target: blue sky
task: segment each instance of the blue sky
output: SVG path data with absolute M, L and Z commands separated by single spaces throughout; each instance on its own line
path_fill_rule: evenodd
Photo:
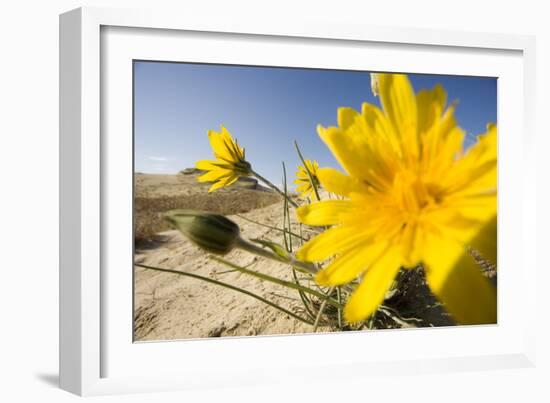
M 246 155 L 256 171 L 280 185 L 282 176 L 281 160 L 286 162 L 290 182 L 299 162 L 292 141 L 297 140 L 305 157 L 318 160 L 321 166 L 338 166 L 332 155 L 317 135 L 316 126 L 320 124 L 327 126 L 336 124 L 337 107 L 348 106 L 360 110 L 363 101 L 379 104 L 379 100 L 371 94 L 370 72 L 239 66 L 154 62 L 147 61 L 134 63 L 134 97 L 135 171 L 150 173 L 175 173 L 194 164 L 198 159 L 213 159 L 207 136 L 208 129 L 218 130 L 222 123 L 246 150 Z M 439 82 L 446 89 L 449 101 L 458 100 L 456 112 L 457 120 L 473 142 L 476 135 L 485 131 L 486 124 L 497 120 L 497 80 L 493 78 L 411 74 L 410 78 L 415 90 L 430 88 Z

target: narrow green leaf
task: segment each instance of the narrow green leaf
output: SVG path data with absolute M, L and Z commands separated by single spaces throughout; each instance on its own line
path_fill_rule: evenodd
M 267 274 L 251 270 L 244 268 L 217 256 L 211 255 L 210 254 L 210 258 L 223 264 L 227 266 L 237 270 L 243 273 L 259 278 L 259 279 L 274 283 L 291 289 L 300 290 L 304 292 L 315 296 L 319 298 L 324 300 L 326 299 L 329 304 L 333 306 L 343 308 L 338 302 L 330 297 L 327 300 L 327 295 L 321 292 L 316 291 L 307 287 L 300 285 L 268 275 Z
M 238 292 L 245 294 L 279 310 L 296 319 L 309 325 L 313 325 L 313 323 L 302 317 L 262 297 L 247 290 L 216 280 L 206 277 L 201 276 L 193 273 L 189 273 L 175 270 L 159 268 L 157 267 L 134 263 L 134 265 L 142 268 L 168 273 L 179 275 L 186 276 L 198 279 L 227 288 L 231 289 Z

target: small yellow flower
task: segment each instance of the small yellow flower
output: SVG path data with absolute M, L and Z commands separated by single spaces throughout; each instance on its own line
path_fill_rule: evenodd
M 232 185 L 240 176 L 249 176 L 251 173 L 251 166 L 245 159 L 245 150 L 238 145 L 237 141 L 232 138 L 231 134 L 227 131 L 225 127 L 221 126 L 221 130 L 219 133 L 211 130 L 208 133 L 209 138 L 216 160 L 201 160 L 196 163 L 196 168 L 208 172 L 198 178 L 198 182 L 216 182 L 209 188 L 209 193 L 221 187 Z
M 317 175 L 317 171 L 319 168 L 317 161 L 305 160 L 305 164 L 307 167 L 307 171 L 304 166 L 299 166 L 296 175 L 297 179 L 293 182 L 299 186 L 295 189 L 300 193 L 301 198 L 305 198 L 311 195 L 316 200 L 318 200 L 314 191 L 314 186 L 318 188 L 319 186 L 319 181 Z M 308 173 L 308 169 L 311 176 L 311 180 Z
M 464 131 L 455 122 L 453 105 L 446 108 L 446 95 L 441 85 L 415 94 L 406 74 L 376 74 L 374 87 L 381 100 L 382 109 L 365 102 L 361 113 L 349 108 L 339 108 L 338 113 L 338 127 L 318 127 L 318 132 L 347 174 L 331 168 L 320 168 L 317 173 L 321 185 L 327 190 L 343 196 L 345 200 L 327 200 L 300 207 L 297 212 L 300 222 L 314 226 L 333 226 L 302 246 L 298 252 L 298 259 L 319 262 L 334 258 L 315 278 L 320 285 L 334 286 L 348 283 L 361 276 L 361 281 L 345 307 L 345 318 L 351 322 L 361 321 L 373 314 L 381 303 L 401 267 L 412 268 L 420 264 L 424 265 L 428 284 L 432 292 L 441 300 L 457 322 L 463 324 L 496 323 L 496 289 L 484 276 L 466 249 L 473 247 L 489 260 L 496 264 L 496 224 L 497 128 L 490 124 L 486 132 L 467 152 L 463 148 Z

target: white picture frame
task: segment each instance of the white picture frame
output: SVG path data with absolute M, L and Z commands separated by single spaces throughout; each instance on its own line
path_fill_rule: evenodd
M 146 392 L 179 389 L 253 385 L 288 381 L 299 373 L 302 380 L 356 377 L 384 373 L 391 374 L 526 367 L 535 365 L 534 327 L 527 312 L 534 312 L 536 266 L 533 242 L 527 241 L 535 235 L 534 188 L 534 159 L 525 158 L 532 154 L 535 86 L 534 38 L 526 36 L 361 26 L 338 23 L 231 19 L 219 21 L 147 10 L 124 10 L 83 7 L 60 16 L 60 386 L 79 395 Z M 499 190 L 507 197 L 499 200 L 499 311 L 499 325 L 408 331 L 383 331 L 364 333 L 265 337 L 134 344 L 125 329 L 132 312 L 128 311 L 127 274 L 119 276 L 106 268 L 131 251 L 116 255 L 107 238 L 126 248 L 132 243 L 117 232 L 131 225 L 131 213 L 126 217 L 106 213 L 124 207 L 113 200 L 127 200 L 127 175 L 111 161 L 116 155 L 122 167 L 127 166 L 129 153 L 127 136 L 110 134 L 115 127 L 125 134 L 131 124 L 127 117 L 131 87 L 123 78 L 130 58 L 148 57 L 181 60 L 181 52 L 193 53 L 193 62 L 206 57 L 210 62 L 272 65 L 277 53 L 263 54 L 259 49 L 267 43 L 277 52 L 291 52 L 298 67 L 308 63 L 321 67 L 313 52 L 301 60 L 294 46 L 304 49 L 313 42 L 334 52 L 342 52 L 342 58 L 322 67 L 362 67 L 361 57 L 351 60 L 350 52 L 382 51 L 370 69 L 421 72 L 429 62 L 438 73 L 469 74 L 498 72 L 503 85 L 499 87 Z M 311 355 L 320 346 L 340 346 L 347 359 Z M 135 371 L 135 358 L 157 363 L 155 373 Z M 449 60 L 462 58 L 470 54 L 475 63 L 469 69 L 460 63 L 450 66 Z M 402 347 L 384 351 L 384 347 L 408 343 L 427 347 L 414 352 Z M 281 355 L 281 351 L 306 351 L 307 361 Z M 222 52 L 219 44 L 236 40 L 230 54 Z M 185 49 L 175 46 L 192 33 Z M 364 353 L 351 355 L 367 339 Z M 495 340 L 491 346 L 482 346 L 475 340 Z M 513 169 L 500 163 L 500 159 L 513 162 Z M 426 60 L 399 55 L 422 54 Z M 204 56 L 205 49 L 221 52 Z M 518 310 L 525 312 L 520 319 L 514 319 Z M 439 60 L 433 55 L 439 52 L 447 56 Z M 246 52 L 247 46 L 256 46 L 255 52 Z M 113 291 L 123 296 L 115 301 Z

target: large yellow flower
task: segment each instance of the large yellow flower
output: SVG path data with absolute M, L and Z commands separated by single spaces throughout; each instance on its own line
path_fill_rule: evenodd
M 203 170 L 208 172 L 198 178 L 198 182 L 216 182 L 209 188 L 209 193 L 221 187 L 232 185 L 240 176 L 249 176 L 251 173 L 251 166 L 245 159 L 245 150 L 238 145 L 237 141 L 232 138 L 231 134 L 227 131 L 225 127 L 221 126 L 221 131 L 217 132 L 210 130 L 208 134 L 211 146 L 213 150 L 216 160 L 201 160 L 196 163 L 196 168 Z
M 313 195 L 314 200 L 318 200 L 314 190 L 314 186 L 319 187 L 319 182 L 317 176 L 317 171 L 319 168 L 318 162 L 314 160 L 305 160 L 305 166 L 299 166 L 296 175 L 297 179 L 293 182 L 298 185 L 296 189 L 299 192 L 301 197 L 304 198 Z
M 496 264 L 496 141 L 497 131 L 495 125 L 489 125 L 487 130 L 469 150 L 463 150 L 464 131 L 457 126 L 452 105 L 446 108 L 446 94 L 441 85 L 415 94 L 406 74 L 376 74 L 376 87 L 383 109 L 365 102 L 361 113 L 349 108 L 339 108 L 338 113 L 338 127 L 318 127 L 318 133 L 347 173 L 342 173 L 332 168 L 321 168 L 317 173 L 321 185 L 327 190 L 343 196 L 345 200 L 327 200 L 300 207 L 297 212 L 300 221 L 311 226 L 333 226 L 305 244 L 298 252 L 298 259 L 317 262 L 333 259 L 316 277 L 318 283 L 329 286 L 341 285 L 361 277 L 361 282 L 346 304 L 345 314 L 348 321 L 357 322 L 370 316 L 382 302 L 400 267 L 413 268 L 420 264 L 424 265 L 428 284 L 435 295 L 442 301 L 458 323 L 466 324 L 496 323 L 496 289 L 483 275 L 468 251 L 471 246 Z

